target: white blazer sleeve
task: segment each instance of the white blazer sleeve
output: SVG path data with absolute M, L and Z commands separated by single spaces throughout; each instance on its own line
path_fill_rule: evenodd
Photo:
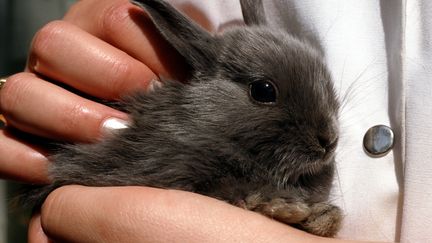
M 402 221 L 401 236 L 401 242 L 432 242 L 432 2 L 427 0 L 420 1 L 406 1 L 406 32 L 405 36 L 406 40 L 405 63 L 404 68 L 406 84 L 406 156 L 405 179 Z

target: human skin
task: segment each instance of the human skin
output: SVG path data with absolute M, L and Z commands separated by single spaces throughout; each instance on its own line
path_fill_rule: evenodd
M 94 188 L 79 186 L 65 186 L 51 193 L 41 210 L 42 216 L 34 217 L 30 225 L 29 236 L 29 243 L 49 243 L 47 235 L 54 240 L 60 242 L 171 242 L 257 242 L 325 243 L 330 242 L 341 243 L 356 242 L 318 237 L 290 227 L 256 213 L 239 208 L 218 200 L 189 192 L 142 187 L 110 187 Z
M 30 51 L 26 71 L 10 77 L 0 93 L 0 109 L 11 128 L 0 132 L 0 176 L 29 183 L 49 183 L 46 170 L 48 162 L 44 148 L 36 145 L 21 132 L 72 142 L 94 142 L 104 137 L 103 123 L 109 118 L 115 117 L 126 121 L 128 115 L 78 95 L 58 85 L 65 84 L 88 95 L 113 101 L 132 90 L 151 88 L 151 81 L 161 76 L 182 80 L 186 68 L 177 53 L 159 37 L 150 20 L 126 0 L 83 0 L 76 3 L 65 16 L 63 20 L 51 22 L 45 26 L 35 35 Z M 258 214 L 237 208 L 217 200 L 192 193 L 141 187 L 103 188 L 92 188 L 76 186 L 68 186 L 54 191 L 43 205 L 41 213 L 34 216 L 29 227 L 29 242 L 48 242 L 50 238 L 62 241 L 83 242 L 115 242 L 119 239 L 123 242 L 150 242 L 178 240 L 182 242 L 221 242 L 228 239 L 244 242 L 283 241 L 296 242 L 341 242 L 341 240 L 318 238 L 266 218 Z
M 89 95 L 109 100 L 117 99 L 123 95 L 137 89 L 147 89 L 158 76 L 182 79 L 184 67 L 181 59 L 173 49 L 157 34 L 152 23 L 137 7 L 133 6 L 126 0 L 111 0 L 101 1 L 87 0 L 80 1 L 72 7 L 63 20 L 51 22 L 37 32 L 31 46 L 26 71 L 9 77 L 0 94 L 0 110 L 7 120 L 9 126 L 31 134 L 73 142 L 93 142 L 103 137 L 102 125 L 106 119 L 113 117 L 127 120 L 126 114 L 77 95 L 61 87 L 56 84 L 65 84 Z M 8 151 L 8 156 L 0 156 L 0 173 L 2 177 L 32 183 L 47 183 L 46 168 L 48 162 L 43 149 L 23 138 L 13 130 L 0 133 L 1 151 Z M 55 80 L 55 84 L 46 79 Z

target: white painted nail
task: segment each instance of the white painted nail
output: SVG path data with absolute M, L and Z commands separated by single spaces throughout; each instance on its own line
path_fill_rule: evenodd
M 162 83 L 159 81 L 155 79 L 151 80 L 148 86 L 148 92 L 153 92 L 154 90 L 162 87 Z
M 129 127 L 129 123 L 127 121 L 117 118 L 112 117 L 105 120 L 102 125 L 102 129 L 104 134 L 111 134 L 115 132 L 116 131 L 127 128 Z

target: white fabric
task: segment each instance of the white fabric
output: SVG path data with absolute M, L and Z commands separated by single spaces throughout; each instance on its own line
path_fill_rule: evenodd
M 265 0 L 266 13 L 272 26 L 282 26 L 295 35 L 304 37 L 322 48 L 326 55 L 327 61 L 343 104 L 340 117 L 341 125 L 341 137 L 337 156 L 338 174 L 332 196 L 335 203 L 341 206 L 345 213 L 344 225 L 338 237 L 346 239 L 367 240 L 391 242 L 432 242 L 432 125 L 430 121 L 432 113 L 432 85 L 430 81 L 432 70 L 432 42 L 431 38 L 432 24 L 432 3 L 426 0 L 420 1 L 411 0 L 377 1 L 339 0 Z M 228 23 L 241 21 L 242 17 L 238 1 L 228 1 L 172 0 L 176 5 L 183 9 L 193 8 L 208 20 L 209 29 L 217 30 Z M 362 147 L 363 136 L 367 129 L 378 124 L 391 126 L 395 133 L 395 147 L 389 154 L 380 158 L 372 158 L 366 155 Z
M 408 0 L 406 8 L 406 51 L 405 64 L 406 96 L 406 155 L 405 186 L 401 242 L 408 242 L 412 243 L 421 242 L 432 242 L 432 121 L 432 18 L 432 2 L 427 0 L 419 1 Z

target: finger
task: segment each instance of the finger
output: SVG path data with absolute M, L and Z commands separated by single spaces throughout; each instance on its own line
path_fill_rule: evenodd
M 54 21 L 43 27 L 35 36 L 32 43 L 30 57 L 28 63 L 28 69 L 66 84 L 88 94 L 101 98 L 108 99 L 116 99 L 131 91 L 139 89 L 147 89 L 152 82 L 158 77 L 144 64 L 128 55 L 124 52 L 95 37 L 73 25 L 64 21 Z
M 50 241 L 43 231 L 41 223 L 41 219 L 40 214 L 35 214 L 31 219 L 29 223 L 28 230 L 28 243 L 50 243 Z
M 76 25 L 84 30 L 117 47 L 142 62 L 160 76 L 182 80 L 185 78 L 185 74 L 187 67 L 183 60 L 174 48 L 173 48 L 161 37 L 148 16 L 139 8 L 133 5 L 128 0 L 110 0 L 106 1 L 80 1 L 76 3 L 63 19 L 75 25 Z
M 22 130 L 33 134 L 51 138 L 70 141 L 85 142 L 95 141 L 103 136 L 104 129 L 109 129 L 113 118 L 119 118 L 113 121 L 127 120 L 127 115 L 119 111 L 92 101 L 85 99 L 55 85 L 45 81 L 30 73 L 21 73 L 9 77 L 7 83 L 2 87 L 0 98 L 0 109 L 10 125 Z
M 115 187 L 93 188 L 78 186 L 66 186 L 51 193 L 42 207 L 42 224 L 45 231 L 49 236 L 61 241 L 84 242 L 146 242 L 217 242 L 285 242 L 290 237 L 291 242 L 302 242 L 291 239 L 304 238 L 306 234 L 271 220 L 255 213 L 234 207 L 218 200 L 187 192 L 138 187 Z
M 29 144 L 16 136 L 8 130 L 0 130 L 0 178 L 36 184 L 44 184 L 49 183 L 47 172 L 48 160 L 41 149 Z

